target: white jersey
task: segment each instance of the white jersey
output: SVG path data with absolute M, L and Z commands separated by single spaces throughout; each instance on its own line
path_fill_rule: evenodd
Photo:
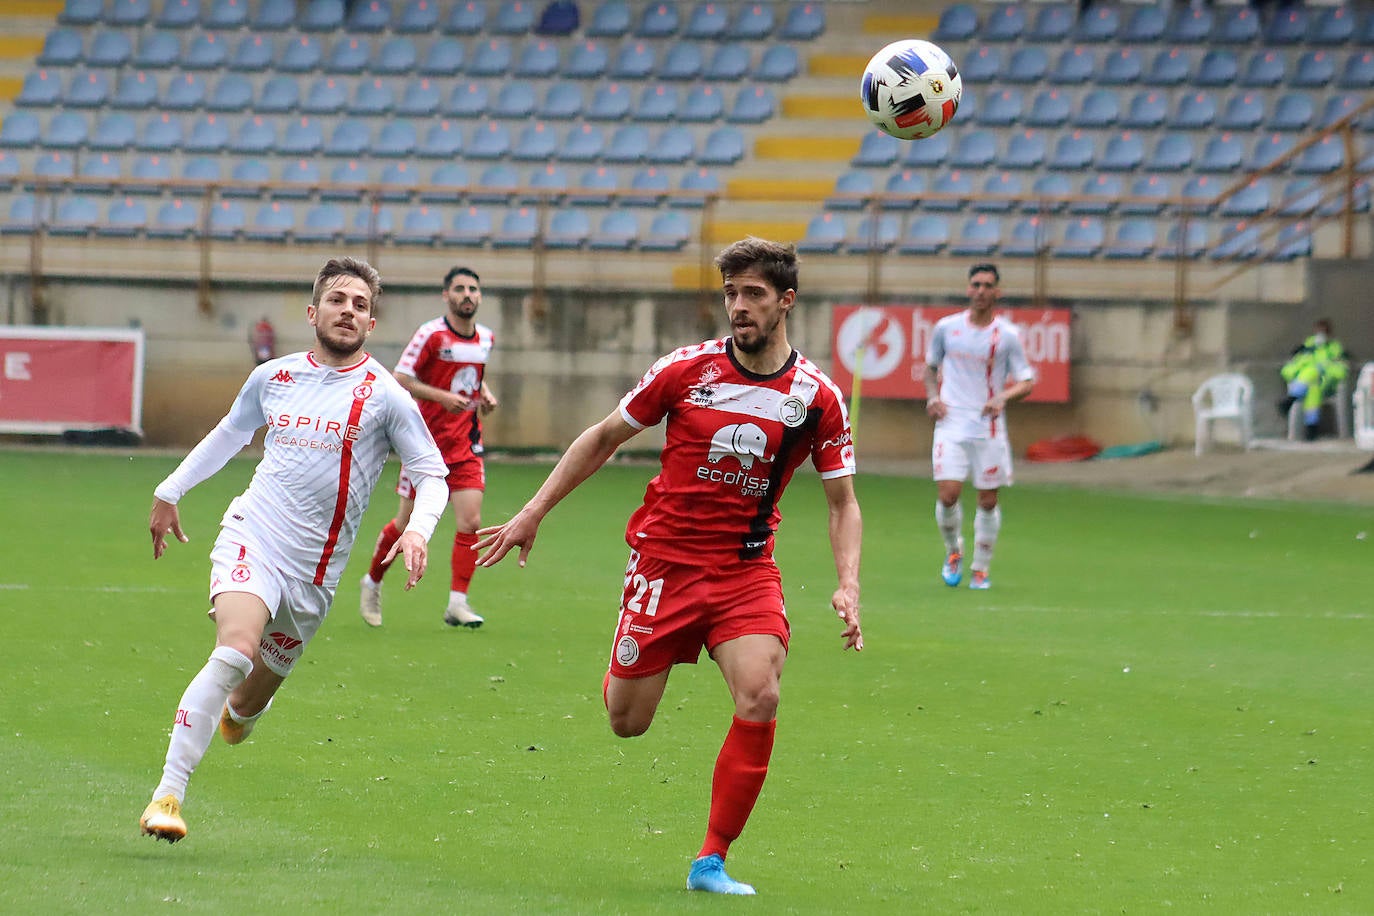
M 939 369 L 940 384 L 939 399 L 946 405 L 947 413 L 936 425 L 956 440 L 1006 437 L 1005 416 L 983 417 L 982 411 L 988 400 L 1005 389 L 1009 379 L 1016 381 L 1034 380 L 1036 372 L 1026 359 L 1016 324 L 997 315 L 987 327 L 978 327 L 970 322 L 970 312 L 966 310 L 940 319 L 933 329 L 925 357 L 926 366 Z
M 233 500 L 220 523 L 276 557 L 284 574 L 327 587 L 335 587 L 346 563 L 363 515 L 390 452 L 394 447 L 411 476 L 444 478 L 448 471 L 411 395 L 375 359 L 365 354 L 353 365 L 343 368 L 325 367 L 304 351 L 264 363 L 251 373 L 221 424 L 156 491 L 156 496 L 174 504 L 191 486 L 218 470 L 261 426 L 268 426 L 262 458 L 246 491 Z M 239 445 L 222 455 L 229 440 Z

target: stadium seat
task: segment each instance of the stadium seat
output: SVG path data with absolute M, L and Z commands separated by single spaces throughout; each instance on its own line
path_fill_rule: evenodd
M 1144 81 L 1155 86 L 1173 86 L 1181 84 L 1189 79 L 1192 66 L 1192 55 L 1185 49 L 1177 47 L 1160 49 L 1152 59 L 1148 73 Z
M 587 169 L 581 174 L 576 187 L 567 198 L 569 203 L 576 206 L 595 206 L 600 207 L 609 206 L 619 186 L 616 170 L 605 166 L 594 166 Z
M 186 186 L 180 189 L 185 196 L 200 196 L 205 194 L 208 186 L 220 184 L 226 178 L 218 157 L 198 156 L 184 159 L 181 168 L 179 178 Z M 139 177 L 150 177 L 165 170 L 156 164 L 156 160 L 170 161 L 163 157 L 148 157 L 154 161 L 135 162 L 135 170 L 147 169 L 145 173 L 140 171 Z M 257 190 L 245 191 L 231 188 L 221 192 L 222 196 L 249 195 L 255 194 Z M 270 176 L 270 172 L 266 170 L 265 162 L 258 160 L 252 167 L 261 174 Z M 160 193 L 160 189 L 146 188 L 147 192 L 154 194 Z
M 1223 87 L 1232 85 L 1237 79 L 1239 67 L 1235 52 L 1228 48 L 1212 48 L 1203 55 L 1192 81 L 1197 85 L 1208 87 Z
M 605 121 L 619 121 L 628 116 L 632 102 L 632 96 L 628 88 L 617 82 L 599 85 L 594 92 L 585 116 L 590 120 Z
M 1335 79 L 1336 68 L 1334 55 L 1327 49 L 1305 51 L 1298 59 L 1289 83 L 1296 88 L 1323 88 Z
M 1269 255 L 1271 259 L 1284 261 L 1311 256 L 1313 252 L 1312 245 L 1312 226 L 1303 220 L 1285 225 L 1279 231 L 1274 248 Z
M 1298 154 L 1292 162 L 1292 171 L 1296 174 L 1321 174 L 1333 172 L 1341 168 L 1345 163 L 1344 149 L 1342 139 L 1339 135 L 1327 135 Z
M 371 153 L 374 157 L 385 158 L 408 158 L 414 153 L 419 143 L 418 132 L 414 122 L 407 120 L 394 120 L 383 123 L 371 148 Z
M 978 257 L 992 255 L 999 248 L 1002 231 L 1001 222 L 997 216 L 986 214 L 978 214 L 962 222 L 950 241 L 948 249 L 950 254 L 967 257 Z
M 113 31 L 99 31 L 92 37 L 90 46 L 84 57 L 84 62 L 92 67 L 107 68 L 115 68 L 123 66 L 131 60 L 133 53 L 133 45 L 128 33 Z M 48 61 L 46 48 L 38 62 L 43 65 L 75 63 L 75 59 L 63 61 Z M 76 46 L 79 57 L 80 44 Z M 59 32 L 50 33 L 50 38 Z
M 536 117 L 548 120 L 572 120 L 582 114 L 584 101 L 581 87 L 576 84 L 562 81 L 548 81 L 545 92 L 534 113 Z
M 99 108 L 105 104 L 109 96 L 109 81 L 104 72 L 80 70 L 74 73 L 62 101 L 64 105 L 70 108 Z
M 219 153 L 228 147 L 231 138 L 228 123 L 223 116 L 209 113 L 192 119 L 190 123 L 190 130 L 183 148 L 190 153 Z
M 1189 135 L 1181 133 L 1166 133 L 1159 136 L 1147 157 L 1144 166 L 1151 171 L 1160 172 L 1178 172 L 1189 168 L 1192 164 L 1194 155 L 1192 139 Z
M 517 188 L 521 185 L 520 173 L 513 167 L 505 163 L 495 163 L 485 167 L 479 176 L 475 188 L 469 192 L 468 199 L 475 203 L 494 204 L 503 204 L 513 199 Z
M 1246 6 L 1227 6 L 1217 8 L 1215 27 L 1210 36 L 1211 41 L 1225 44 L 1238 45 L 1250 44 L 1259 39 L 1261 32 L 1260 18 L 1256 10 Z
M 245 112 L 251 107 L 253 99 L 253 85 L 248 78 L 238 73 L 224 73 L 211 89 L 205 103 L 205 108 L 210 111 L 229 113 Z
M 1084 94 L 1071 122 L 1074 126 L 1098 128 L 1114 126 L 1120 115 L 1120 104 L 1116 93 L 1108 89 L 1093 89 Z
M 922 208 L 930 211 L 949 212 L 962 210 L 975 191 L 970 173 L 957 170 L 953 170 L 931 181 L 930 190 L 921 202 Z
M 160 189 L 153 183 L 171 181 L 173 176 L 171 161 L 168 157 L 159 155 L 145 155 L 135 159 L 130 169 L 130 177 L 140 182 L 148 183 L 132 190 L 137 193 L 160 194 Z M 193 190 L 186 193 L 195 193 Z
M 1047 228 L 1038 215 L 1017 220 L 1004 240 L 1000 250 L 1003 255 L 1011 257 L 1035 257 L 1041 254 L 1048 246 Z
M 65 236 L 87 236 L 99 220 L 99 207 L 94 199 L 83 195 L 70 195 L 59 199 L 56 205 L 55 213 L 49 228 L 50 234 Z
M 654 165 L 636 170 L 631 178 L 627 192 L 621 195 L 620 201 L 623 206 L 656 207 L 663 203 L 671 189 L 670 177 L 666 171 Z
M 1069 133 L 1061 135 L 1056 142 L 1054 149 L 1047 163 L 1049 169 L 1056 170 L 1077 171 L 1093 167 L 1095 156 L 1095 146 L 1093 138 L 1090 134 L 1076 130 Z
M 83 156 L 76 173 L 78 180 L 71 185 L 72 190 L 87 193 L 109 193 L 115 190 L 121 175 L 121 165 L 118 156 L 107 152 Z M 18 162 L 16 157 L 0 153 L 0 188 L 8 187 L 18 172 Z
M 463 163 L 454 161 L 445 161 L 435 167 L 417 191 L 417 199 L 422 202 L 451 202 L 461 199 L 470 184 L 469 172 Z
M 443 37 L 431 43 L 419 65 L 418 72 L 422 75 L 440 77 L 455 77 L 465 64 L 466 53 L 462 44 L 453 38 Z
M 1231 132 L 1210 137 L 1204 147 L 1201 155 L 1194 166 L 1194 170 L 1205 173 L 1231 173 L 1239 170 L 1244 157 L 1244 145 L 1241 137 Z
M 1101 158 L 1097 161 L 1097 168 L 1105 172 L 1114 172 L 1133 171 L 1141 165 L 1145 157 L 1145 145 L 1143 136 L 1138 132 L 1127 130 L 1116 135 L 1109 137 Z
M 422 158 L 449 159 L 460 155 L 463 147 L 462 129 L 459 125 L 446 119 L 441 119 L 430 124 L 416 150 L 416 155 Z
M 399 75 L 411 73 L 418 67 L 419 56 L 415 43 L 411 38 L 404 36 L 395 36 L 380 45 L 369 65 L 371 72 L 382 75 Z
M 743 157 L 745 148 L 744 136 L 739 129 L 729 125 L 724 125 L 713 130 L 700 147 L 697 156 L 697 163 L 703 165 L 733 165 Z
M 454 118 L 469 119 L 478 117 L 487 112 L 490 102 L 487 87 L 482 83 L 474 82 L 455 84 L 443 106 L 443 114 Z
M 61 11 L 58 15 L 58 21 L 65 25 L 92 25 L 100 21 L 104 13 L 104 0 L 66 0 Z
M 691 8 L 681 34 L 686 38 L 701 40 L 715 40 L 724 36 L 728 23 L 728 8 L 724 3 L 707 0 L 700 0 Z
M 1344 89 L 1368 90 L 1374 87 L 1374 49 L 1352 52 L 1341 69 L 1336 81 L 1337 86 Z
M 1189 5 L 1176 7 L 1174 16 L 1166 29 L 1166 35 L 1169 40 L 1176 43 L 1195 44 L 1207 43 L 1211 38 L 1216 24 L 1210 7 L 1200 5 L 1196 6 Z
M 1210 232 L 1204 220 L 1192 219 L 1181 225 L 1178 221 L 1172 223 L 1166 233 L 1164 241 L 1156 250 L 1156 257 L 1167 259 L 1197 259 L 1208 249 Z
M 358 201 L 362 194 L 362 186 L 368 184 L 371 180 L 370 170 L 366 163 L 353 159 L 337 162 L 330 171 L 329 184 L 319 191 L 320 200 Z
M 875 129 L 866 133 L 862 137 L 857 151 L 850 161 L 850 165 L 856 167 L 882 168 L 894 164 L 902 148 L 902 142 L 888 134 Z M 914 147 L 923 147 L 929 142 L 939 139 L 946 154 L 949 146 L 948 137 L 943 133 L 938 133 L 933 137 L 910 146 Z
M 1143 90 L 1132 96 L 1120 121 L 1121 126 L 1129 128 L 1153 128 L 1162 126 L 1168 114 L 1166 93 L 1152 90 Z
M 731 38 L 737 41 L 762 41 L 771 35 L 775 27 L 775 19 L 772 3 L 767 0 L 752 2 L 746 0 L 735 7 L 735 14 L 728 31 Z
M 276 65 L 278 70 L 289 73 L 306 73 L 319 69 L 322 63 L 322 47 L 319 39 L 308 35 L 298 35 L 292 37 L 283 44 Z
M 347 31 L 352 32 L 363 32 L 370 33 L 381 32 L 388 28 L 391 18 L 391 8 L 388 0 L 357 0 L 347 5 Z
M 640 163 L 647 157 L 650 145 L 650 136 L 648 130 L 642 125 L 633 123 L 619 126 L 609 139 L 601 158 L 610 163 Z
M 687 169 L 683 174 L 678 187 L 679 194 L 669 199 L 669 205 L 674 207 L 695 208 L 703 207 L 708 197 L 718 196 L 721 191 L 721 183 L 716 173 L 704 167 Z
M 461 0 L 453 5 L 444 23 L 443 31 L 449 34 L 466 35 L 477 35 L 483 32 L 486 26 L 486 5 L 480 0 Z
M 1281 9 L 1276 10 L 1264 28 L 1264 43 L 1269 46 L 1301 44 L 1305 39 L 1309 28 L 1308 12 L 1301 6 L 1289 5 Z
M 695 85 L 688 90 L 676 117 L 679 121 L 693 123 L 706 123 L 722 119 L 725 111 L 723 96 L 718 87 L 711 85 Z
M 207 95 L 207 89 L 204 79 L 196 73 L 186 72 L 175 75 L 168 83 L 161 99 L 161 108 L 174 111 L 189 111 L 203 106 Z
M 28 107 L 51 107 L 57 105 L 61 99 L 63 90 L 61 78 L 58 72 L 41 68 L 26 75 L 19 94 L 14 101 L 16 105 Z
M 1073 33 L 1078 40 L 1088 42 L 1108 42 L 1116 40 L 1121 29 L 1121 16 L 1117 8 L 1098 5 L 1092 5 L 1079 16 Z
M 949 243 L 951 234 L 948 217 L 936 214 L 925 214 L 911 218 L 906 230 L 898 240 L 897 250 L 904 254 L 928 255 L 939 254 Z
M 1322 200 L 1322 190 L 1318 180 L 1304 177 L 1290 180 L 1284 187 L 1280 194 L 1276 210 L 1280 216 L 1309 216 L 1317 212 Z
M 593 39 L 589 39 L 577 43 L 572 46 L 560 72 L 563 77 L 574 79 L 598 79 L 606 73 L 609 67 L 609 55 L 604 44 Z
M 531 83 L 520 81 L 502 82 L 489 110 L 490 115 L 495 118 L 517 120 L 525 120 L 531 117 L 537 103 L 535 88 Z
M 83 39 L 80 32 L 69 28 L 57 28 L 50 31 L 45 37 L 43 46 L 39 53 L 36 61 L 38 65 L 46 67 L 55 67 L 72 65 L 81 61 L 83 57 Z M 96 34 L 97 39 L 105 32 Z
M 1222 228 L 1217 242 L 1210 252 L 1210 257 L 1215 260 L 1250 260 L 1260 257 L 1260 240 L 1258 227 L 1244 220 L 1239 220 Z
M 901 232 L 900 220 L 895 214 L 884 213 L 876 216 L 868 215 L 861 217 L 854 226 L 852 234 L 847 236 L 845 247 L 849 252 L 856 254 L 878 253 L 890 251 L 898 242 Z
M 259 197 L 268 183 L 272 181 L 272 169 L 267 160 L 259 158 L 240 158 L 235 161 L 229 176 L 231 184 L 221 189 L 221 196 L 255 198 Z M 209 163 L 214 159 L 207 159 Z
M 51 211 L 51 197 L 44 195 L 41 207 L 37 202 L 34 195 L 29 193 L 17 193 L 10 197 L 4 220 L 0 222 L 0 235 L 29 235 L 36 234 L 40 228 L 48 224 Z
M 492 77 L 505 76 L 512 71 L 513 51 L 509 40 L 504 38 L 490 38 L 476 43 L 465 71 L 468 75 L 478 77 Z
M 345 6 L 343 0 L 306 0 L 305 7 L 298 13 L 297 26 L 301 31 L 324 32 L 332 32 L 342 30 L 344 23 Z
M 1115 86 L 1135 84 L 1141 80 L 1145 65 L 1144 56 L 1138 48 L 1114 48 L 1104 59 L 1101 70 L 1097 77 L 1097 82 L 1102 85 L 1111 85 Z
M 1244 68 L 1237 81 L 1240 86 L 1250 88 L 1264 88 L 1276 86 L 1283 82 L 1286 72 L 1286 64 L 1284 54 L 1273 49 L 1259 49 L 1249 56 Z
M 678 91 L 675 86 L 659 83 L 650 83 L 643 87 L 630 115 L 633 120 L 652 122 L 663 122 L 675 119 L 677 109 L 679 104 Z
M 309 157 L 290 161 L 283 166 L 279 179 L 281 186 L 273 192 L 284 198 L 309 198 L 312 188 L 321 184 L 322 180 L 317 162 Z
M 438 113 L 442 100 L 442 96 L 438 82 L 427 77 L 419 77 L 406 82 L 402 90 L 402 95 L 396 106 L 396 113 L 401 116 L 416 118 L 428 118 Z
M 255 108 L 257 113 L 286 113 L 294 110 L 300 105 L 300 90 L 299 85 L 294 77 L 279 75 L 268 78 L 262 85 Z
M 1046 160 L 1048 153 L 1048 142 L 1043 131 L 1033 128 L 1028 128 L 1008 135 L 1005 150 L 996 160 L 998 167 L 1005 169 L 1029 170 L 1039 168 Z
M 201 23 L 206 28 L 218 30 L 232 30 L 246 26 L 248 22 L 249 0 L 205 0 L 202 10 Z
M 1064 47 L 1057 57 L 1048 81 L 1055 85 L 1076 85 L 1086 83 L 1093 79 L 1096 70 L 1095 55 L 1091 49 L 1080 46 Z
M 680 125 L 670 125 L 658 132 L 653 141 L 645 159 L 650 163 L 664 165 L 683 165 L 693 160 L 696 153 L 696 145 L 695 136 L 691 130 Z
M 978 111 L 978 123 L 987 126 L 1007 126 L 1015 124 L 1022 117 L 1024 105 L 1021 91 L 1014 86 L 990 93 L 986 104 Z
M 963 59 L 960 71 L 966 86 L 979 85 L 989 85 L 1000 79 L 1005 69 L 1004 56 L 998 48 L 980 44 L 975 51 Z
M 671 2 L 651 3 L 643 8 L 635 30 L 635 35 L 642 38 L 662 39 L 677 34 L 681 23 L 676 4 Z
M 539 231 L 539 216 L 536 208 L 527 206 L 516 206 L 506 211 L 492 237 L 492 245 L 496 248 L 531 248 Z
M 1317 125 L 1321 128 L 1331 127 L 1339 121 L 1353 114 L 1367 99 L 1363 96 L 1353 93 L 1343 93 L 1326 97 Z
M 141 133 L 136 139 L 135 144 L 139 149 L 147 151 L 168 152 L 174 151 L 181 146 L 183 138 L 180 119 L 165 113 L 154 115 L 145 120 Z
M 640 249 L 646 251 L 679 251 L 685 246 L 691 235 L 691 225 L 686 215 L 678 210 L 666 210 L 655 215 L 639 240 Z
M 846 221 L 840 213 L 827 212 L 814 217 L 809 221 L 803 237 L 796 245 L 799 253 L 836 253 L 845 240 L 847 232 Z
M 1124 194 L 1124 183 L 1118 175 L 1108 174 L 1097 174 L 1086 177 L 1079 191 L 1084 199 L 1070 201 L 1067 207 L 1069 213 L 1084 215 L 1104 215 L 1111 212 Z
M 0 147 L 13 149 L 31 147 L 37 144 L 41 135 L 41 122 L 37 116 L 30 112 L 18 111 L 6 116 L 0 126 Z
M 1086 216 L 1070 221 L 1065 227 L 1062 239 L 1053 246 L 1053 253 L 1059 257 L 1092 259 L 1101 251 L 1105 243 L 1106 234 L 1105 225 L 1101 219 L 1091 216 Z
M 759 124 L 773 117 L 777 109 L 776 98 L 772 90 L 764 86 L 752 86 L 746 85 L 739 89 L 725 116 L 726 121 L 733 123 Z
M 229 69 L 242 72 L 258 73 L 269 69 L 276 54 L 276 48 L 271 36 L 254 33 L 249 33 L 242 36 L 238 41 L 227 65 Z
M 997 159 L 997 144 L 994 132 L 986 130 L 963 131 L 956 139 L 948 158 L 949 164 L 956 168 L 982 168 L 990 165 Z
M 101 116 L 96 123 L 88 142 L 91 150 L 104 151 L 122 150 L 133 146 L 136 136 L 136 126 L 132 116 L 119 112 L 112 112 Z
M 300 105 L 300 109 L 303 113 L 316 115 L 335 114 L 342 112 L 348 100 L 347 83 L 341 78 L 323 75 L 310 84 Z
M 380 241 L 392 236 L 395 228 L 395 214 L 390 206 L 378 203 L 369 204 L 363 203 L 355 209 L 351 222 L 346 222 L 342 240 L 348 243 L 362 244 Z
M 372 56 L 371 44 L 366 37 L 350 36 L 334 42 L 323 64 L 324 72 L 334 74 L 354 74 L 365 70 Z
M 579 162 L 588 162 L 600 159 L 605 150 L 605 137 L 601 129 L 594 124 L 580 123 L 570 127 L 565 138 L 560 157 L 564 161 Z
M 1306 130 L 1315 118 L 1316 108 L 1312 97 L 1306 93 L 1298 92 L 1290 92 L 1279 96 L 1265 126 L 1272 130 L 1293 132 Z
M 188 238 L 195 234 L 199 223 L 198 206 L 191 200 L 176 197 L 161 204 L 147 228 L 147 235 L 151 238 L 174 239 Z
M 1112 239 L 1103 249 L 1103 258 L 1115 260 L 1140 260 L 1148 257 L 1154 250 L 1157 238 L 1156 223 L 1152 220 L 1137 217 L 1123 220 L 1118 224 Z
M 979 28 L 978 14 L 971 4 L 956 2 L 942 8 L 932 39 L 936 42 L 962 42 L 974 37 Z
M 1264 118 L 1264 95 L 1255 91 L 1240 91 L 1229 97 L 1216 121 L 1216 126 L 1224 130 L 1241 131 L 1250 131 L 1258 127 Z
M 152 6 L 151 0 L 108 0 L 103 16 L 103 21 L 111 25 L 126 27 L 143 26 L 151 20 Z
M 395 161 L 384 166 L 378 180 L 379 191 L 377 195 L 378 199 L 390 202 L 400 202 L 409 201 L 414 194 L 419 183 L 419 175 L 412 163 L 405 161 Z
M 789 7 L 786 15 L 777 33 L 777 37 L 784 40 L 801 41 L 808 41 L 816 38 L 824 32 L 826 23 L 825 9 L 823 3 L 811 2 L 794 2 Z
M 1025 30 L 1028 17 L 1025 6 L 1014 2 L 1006 2 L 1000 4 L 988 13 L 979 38 L 984 41 L 1013 42 L 1019 39 Z
M 1267 211 L 1271 204 L 1270 185 L 1267 179 L 1259 178 L 1252 180 L 1241 188 L 1220 201 L 1218 213 L 1224 217 L 1255 217 Z
M 562 201 L 571 184 L 564 169 L 554 163 L 550 162 L 531 171 L 527 185 L 533 192 L 520 195 L 518 199 L 524 203 L 536 204 L 543 200 L 555 203 Z
M 487 121 L 475 127 L 465 147 L 467 158 L 479 160 L 495 160 L 504 158 L 510 151 L 511 137 L 509 129 L 503 122 Z
M 1206 91 L 1195 91 L 1180 95 L 1169 128 L 1176 130 L 1194 130 L 1210 127 L 1216 119 L 1218 107 L 1214 94 Z
M 547 248 L 565 250 L 581 248 L 587 241 L 592 231 L 591 221 L 585 209 L 565 209 L 554 212 L 549 220 L 548 228 L 543 242 Z
M 649 77 L 656 67 L 655 45 L 644 41 L 635 41 L 622 46 L 609 70 L 609 76 L 614 79 L 641 79 Z
M 277 199 L 261 203 L 255 211 L 252 220 L 245 225 L 243 235 L 245 239 L 266 242 L 280 242 L 285 241 L 294 228 L 294 211 L 289 203 Z
M 514 139 L 510 151 L 510 158 L 516 161 L 546 161 L 556 157 L 558 146 L 557 132 L 544 122 L 536 121 L 525 125 Z
M 1030 18 L 1024 34 L 1026 41 L 1054 43 L 1065 41 L 1075 26 L 1079 11 L 1077 7 L 1060 3 L 1047 3 L 1039 6 Z
M 250 16 L 249 28 L 254 31 L 281 31 L 289 28 L 294 24 L 295 10 L 295 3 L 260 3 L 255 6 L 255 13 Z
M 1039 91 L 1022 113 L 1021 118 L 1026 125 L 1034 127 L 1059 127 L 1066 123 L 1072 111 L 1072 105 L 1070 97 L 1067 93 L 1057 88 L 1049 88 Z
M 530 41 L 522 47 L 514 66 L 514 76 L 523 79 L 543 80 L 553 76 L 558 72 L 560 61 L 559 45 L 547 38 L 538 38 Z
M 441 241 L 469 247 L 481 247 L 489 241 L 493 232 L 490 212 L 483 208 L 470 205 L 459 210 L 454 216 L 451 228 L 442 237 Z
M 828 197 L 823 204 L 827 210 L 856 210 L 865 208 L 869 203 L 876 189 L 876 184 L 873 172 L 866 170 L 850 170 L 837 177 L 833 192 L 836 196 Z M 896 177 L 895 174 L 888 179 L 889 188 Z M 890 202 L 887 206 L 896 206 Z M 914 206 L 914 201 L 909 205 Z
M 316 154 L 322 150 L 324 145 L 323 129 L 316 120 L 304 116 L 287 121 L 277 148 L 277 153 L 289 156 L 303 156 Z
M 631 212 L 623 210 L 610 210 L 603 215 L 597 227 L 588 240 L 588 247 L 597 250 L 614 250 L 621 251 L 631 249 L 638 241 L 639 233 L 638 218 Z
M 928 189 L 925 175 L 921 170 L 905 168 L 889 174 L 884 186 L 884 193 L 889 196 L 882 205 L 887 209 L 914 209 L 923 201 Z M 831 209 L 854 209 L 863 207 L 836 203 Z
M 45 150 L 34 160 L 33 169 L 33 174 L 39 178 L 54 179 L 67 179 L 75 176 L 75 161 L 71 153 L 58 150 Z
M 765 82 L 785 82 L 796 76 L 801 68 L 797 50 L 792 45 L 772 45 L 765 50 L 758 65 L 753 72 L 754 79 Z
M 655 73 L 660 79 L 676 81 L 694 80 L 700 75 L 705 65 L 705 58 L 700 43 L 688 41 L 680 41 L 669 45 L 658 65 Z
M 191 36 L 181 57 L 180 66 L 185 70 L 214 70 L 225 66 L 229 58 L 229 43 L 215 32 L 203 32 Z
M 969 207 L 976 212 L 1005 213 L 1015 209 L 1020 203 L 1016 198 L 1023 194 L 1022 180 L 1017 173 L 999 172 L 988 176 L 984 181 L 982 188 L 983 197 L 972 201 Z
M 1323 6 L 1311 16 L 1306 37 L 1307 42 L 1314 45 L 1343 45 L 1350 41 L 1354 35 L 1356 22 L 1355 7 L 1345 4 Z

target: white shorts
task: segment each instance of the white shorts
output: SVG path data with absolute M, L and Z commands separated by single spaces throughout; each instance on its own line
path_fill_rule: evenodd
M 935 429 L 932 450 L 933 479 L 937 481 L 964 481 L 969 479 L 971 472 L 973 485 L 980 490 L 998 489 L 1012 484 L 1012 457 L 1009 442 L 1006 438 L 982 438 L 958 439 L 945 432 L 938 425 Z
M 284 575 L 279 564 L 263 551 L 243 541 L 238 533 L 222 529 L 211 552 L 211 573 L 210 596 L 212 604 L 216 595 L 227 592 L 245 592 L 259 597 L 267 607 L 270 617 L 260 642 L 260 655 L 267 667 L 283 678 L 288 675 L 319 628 L 332 603 L 334 589 Z M 213 605 L 209 613 L 213 619 Z

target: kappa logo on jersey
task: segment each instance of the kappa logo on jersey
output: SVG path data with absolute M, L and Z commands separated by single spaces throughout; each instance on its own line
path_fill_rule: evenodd
M 294 384 L 294 380 L 289 371 L 285 369 L 280 369 L 275 375 L 270 378 L 270 381 L 288 384 Z
M 251 577 L 251 570 L 247 565 L 240 563 L 235 566 L 231 573 L 231 579 L 237 583 L 243 583 L 249 581 Z
M 616 659 L 619 664 L 626 667 L 633 666 L 640 658 L 640 649 L 636 640 L 629 635 L 625 635 L 616 643 Z
M 302 640 L 278 631 L 269 634 L 268 638 L 284 651 L 290 651 L 302 645 Z
M 748 469 L 752 468 L 756 459 L 762 461 L 771 461 L 772 457 L 766 454 L 768 442 L 766 433 L 754 423 L 742 423 L 725 426 L 718 430 L 711 439 L 708 461 L 713 464 L 730 455 L 736 457 L 742 468 Z

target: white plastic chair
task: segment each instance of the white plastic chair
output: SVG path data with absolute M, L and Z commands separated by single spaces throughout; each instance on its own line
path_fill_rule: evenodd
M 1354 434 L 1357 448 L 1364 450 L 1374 450 L 1374 362 L 1368 362 L 1362 367 L 1356 383 L 1356 389 L 1352 396 L 1354 417 Z
M 1195 455 L 1202 455 L 1207 443 L 1211 442 L 1211 423 L 1216 420 L 1232 421 L 1238 424 L 1241 446 L 1248 450 L 1252 441 L 1253 418 L 1253 384 L 1248 377 L 1233 372 L 1214 376 L 1204 381 L 1192 396 L 1196 424 L 1195 435 Z

